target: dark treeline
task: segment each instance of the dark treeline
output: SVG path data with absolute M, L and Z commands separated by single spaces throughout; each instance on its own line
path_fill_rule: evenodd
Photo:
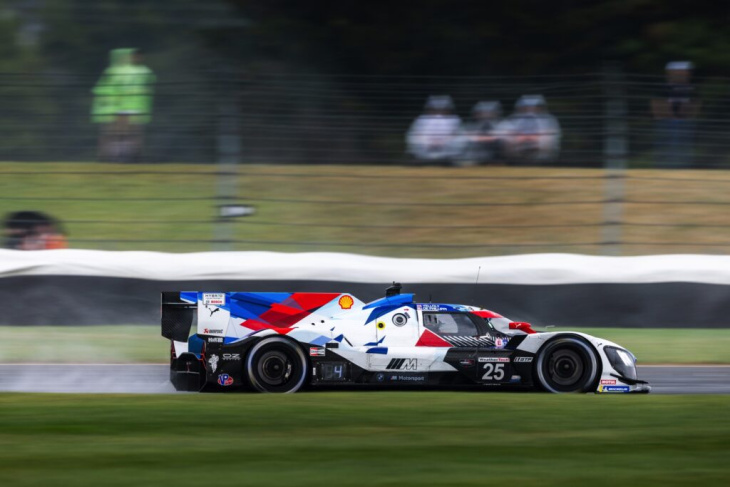
M 715 1 L 617 0 L 599 2 L 571 0 L 533 1 L 451 1 L 435 0 L 388 2 L 331 1 L 327 2 L 274 1 L 253 2 L 234 0 L 238 12 L 252 22 L 247 29 L 233 30 L 207 40 L 217 49 L 226 45 L 237 58 L 296 65 L 308 64 L 319 70 L 338 73 L 471 75 L 572 73 L 594 71 L 606 60 L 618 61 L 630 72 L 658 73 L 669 59 L 691 58 L 701 70 L 717 74 L 730 72 L 730 34 L 727 29 L 728 3 Z
M 155 72 L 158 81 L 148 160 L 213 160 L 221 105 L 235 99 L 249 123 L 268 120 L 272 103 L 276 103 L 276 124 L 285 124 L 297 131 L 292 153 L 302 154 L 301 161 L 336 159 L 333 150 L 369 153 L 378 161 L 382 152 L 402 153 L 402 136 L 430 90 L 427 80 L 407 99 L 395 92 L 389 97 L 363 96 L 359 86 L 332 75 L 441 76 L 573 75 L 599 72 L 609 62 L 628 73 L 661 75 L 666 62 L 683 58 L 694 62 L 697 76 L 730 77 L 730 35 L 727 1 L 614 0 L 601 2 L 571 0 L 533 1 L 402 1 L 188 0 L 5 0 L 0 6 L 1 126 L 9 128 L 0 144 L 0 158 L 43 159 L 50 157 L 73 160 L 93 158 L 96 132 L 89 122 L 90 90 L 107 64 L 111 48 L 132 47 L 143 49 L 145 63 Z M 350 134 L 341 119 L 332 122 L 340 132 L 334 141 L 332 127 L 303 123 L 302 113 L 310 119 L 337 112 L 347 115 L 350 126 L 362 126 L 390 116 L 388 128 L 378 123 L 379 133 Z M 454 96 L 462 117 L 482 95 L 454 80 L 453 85 L 440 81 L 436 89 Z M 582 109 L 600 116 L 602 107 L 581 105 L 545 92 L 554 108 L 570 114 Z M 273 87 L 267 76 L 290 81 L 275 98 L 263 99 L 257 93 Z M 484 90 L 484 96 L 501 100 L 509 110 L 522 90 L 500 96 L 493 86 Z M 257 125 L 241 130 L 263 142 L 279 135 Z M 321 138 L 328 141 L 322 153 L 306 147 Z M 583 152 L 592 135 L 584 135 L 572 148 Z M 309 93 L 326 93 L 329 99 L 299 94 L 297 86 Z M 254 155 L 263 161 L 270 154 L 265 146 Z M 724 97 L 724 83 L 715 90 Z M 301 84 L 298 76 L 310 76 Z M 640 110 L 648 104 L 639 99 Z
M 223 63 L 248 68 L 309 70 L 321 73 L 477 75 L 574 73 L 595 71 L 605 60 L 616 60 L 631 72 L 657 73 L 669 59 L 692 59 L 702 73 L 730 75 L 729 3 L 709 0 L 682 1 L 662 0 L 613 0 L 600 2 L 572 0 L 532 1 L 476 1 L 430 0 L 393 2 L 269 0 L 212 0 L 204 3 L 193 0 L 57 0 L 51 1 L 7 0 L 0 16 L 0 61 L 3 70 L 66 69 L 76 72 L 96 72 L 104 66 L 108 49 L 128 45 L 145 49 L 159 68 L 187 71 Z

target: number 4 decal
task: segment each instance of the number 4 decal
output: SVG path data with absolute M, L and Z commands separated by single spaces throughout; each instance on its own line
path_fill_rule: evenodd
M 504 365 L 506 364 L 500 363 L 497 364 L 489 363 L 484 364 L 484 369 L 485 373 L 482 377 L 482 380 L 489 381 L 502 381 L 505 376 Z

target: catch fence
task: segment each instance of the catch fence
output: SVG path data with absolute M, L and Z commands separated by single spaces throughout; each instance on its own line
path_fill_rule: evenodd
M 730 79 L 703 77 L 693 81 L 701 107 L 691 121 L 690 148 L 683 160 L 664 161 L 661 146 L 672 143 L 662 136 L 651 108 L 652 99 L 665 98 L 665 77 L 621 73 L 616 70 L 580 75 L 526 76 L 390 76 L 279 75 L 231 71 L 202 73 L 186 79 L 169 77 L 157 72 L 151 121 L 144 131 L 144 149 L 139 159 L 144 162 L 215 163 L 224 158 L 243 164 L 359 164 L 393 165 L 410 163 L 405 136 L 430 95 L 449 95 L 453 100 L 455 113 L 466 123 L 472 119 L 472 109 L 480 100 L 501 102 L 504 119 L 514 113 L 516 103 L 523 95 L 542 94 L 550 112 L 560 124 L 560 150 L 548 165 L 579 167 L 604 167 L 611 139 L 617 139 L 628 167 L 653 167 L 671 165 L 686 167 L 724 167 L 728 165 L 726 133 L 730 127 Z M 0 160 L 25 161 L 97 161 L 100 126 L 91 120 L 92 90 L 98 80 L 99 74 L 25 74 L 1 73 L 0 78 Z
M 250 73 L 205 74 L 193 79 L 168 79 L 158 72 L 152 121 L 144 131 L 144 150 L 139 164 L 97 162 L 99 127 L 89 120 L 95 76 L 0 74 L 0 99 L 5 107 L 0 117 L 0 159 L 8 161 L 0 166 L 2 213 L 31 209 L 48 212 L 63 222 L 72 247 L 136 250 L 326 250 L 401 256 L 456 257 L 533 252 L 572 252 L 593 254 L 692 253 L 725 253 L 730 248 L 729 175 L 723 169 L 727 166 L 728 80 L 708 78 L 694 80 L 701 107 L 693 122 L 690 159 L 665 161 L 658 158 L 663 141 L 651 112 L 651 100 L 662 95 L 664 78 L 611 72 L 567 76 L 485 77 L 280 76 Z M 522 95 L 541 94 L 561 127 L 560 152 L 549 162 L 498 160 L 472 167 L 415 166 L 406 151 L 405 135 L 430 95 L 451 95 L 457 115 L 467 122 L 472 106 L 480 101 L 501 101 L 505 117 Z M 221 206 L 252 206 L 254 215 L 222 218 Z

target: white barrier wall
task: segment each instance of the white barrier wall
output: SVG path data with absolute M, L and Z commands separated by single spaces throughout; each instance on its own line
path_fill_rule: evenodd
M 702 255 L 665 255 L 630 257 L 609 257 L 568 254 L 536 254 L 460 259 L 414 259 L 377 257 L 338 253 L 216 252 L 180 254 L 149 252 L 119 252 L 84 250 L 23 251 L 0 250 L 0 277 L 37 276 L 92 276 L 172 281 L 205 280 L 233 280 L 326 281 L 362 283 L 386 283 L 394 280 L 410 283 L 474 284 L 479 273 L 479 284 L 553 285 L 595 283 L 634 283 L 688 282 L 730 285 L 730 256 Z
M 541 254 L 444 260 L 383 258 L 348 254 L 249 252 L 172 254 L 149 252 L 117 252 L 70 250 L 25 252 L 0 249 L 0 325 L 62 325 L 136 323 L 159 324 L 159 297 L 161 291 L 251 291 L 350 292 L 366 302 L 381 297 L 385 288 L 393 281 L 402 282 L 405 292 L 414 292 L 420 301 L 472 304 L 492 309 L 518 321 L 529 321 L 537 326 L 706 327 L 730 327 L 730 257 L 702 255 L 667 255 L 636 257 L 605 257 L 563 254 Z

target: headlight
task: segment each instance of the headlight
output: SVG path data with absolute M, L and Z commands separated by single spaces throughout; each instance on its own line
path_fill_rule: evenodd
M 637 375 L 634 356 L 626 350 L 615 347 L 606 346 L 604 350 L 613 368 L 621 375 L 626 378 L 635 380 L 637 379 Z

